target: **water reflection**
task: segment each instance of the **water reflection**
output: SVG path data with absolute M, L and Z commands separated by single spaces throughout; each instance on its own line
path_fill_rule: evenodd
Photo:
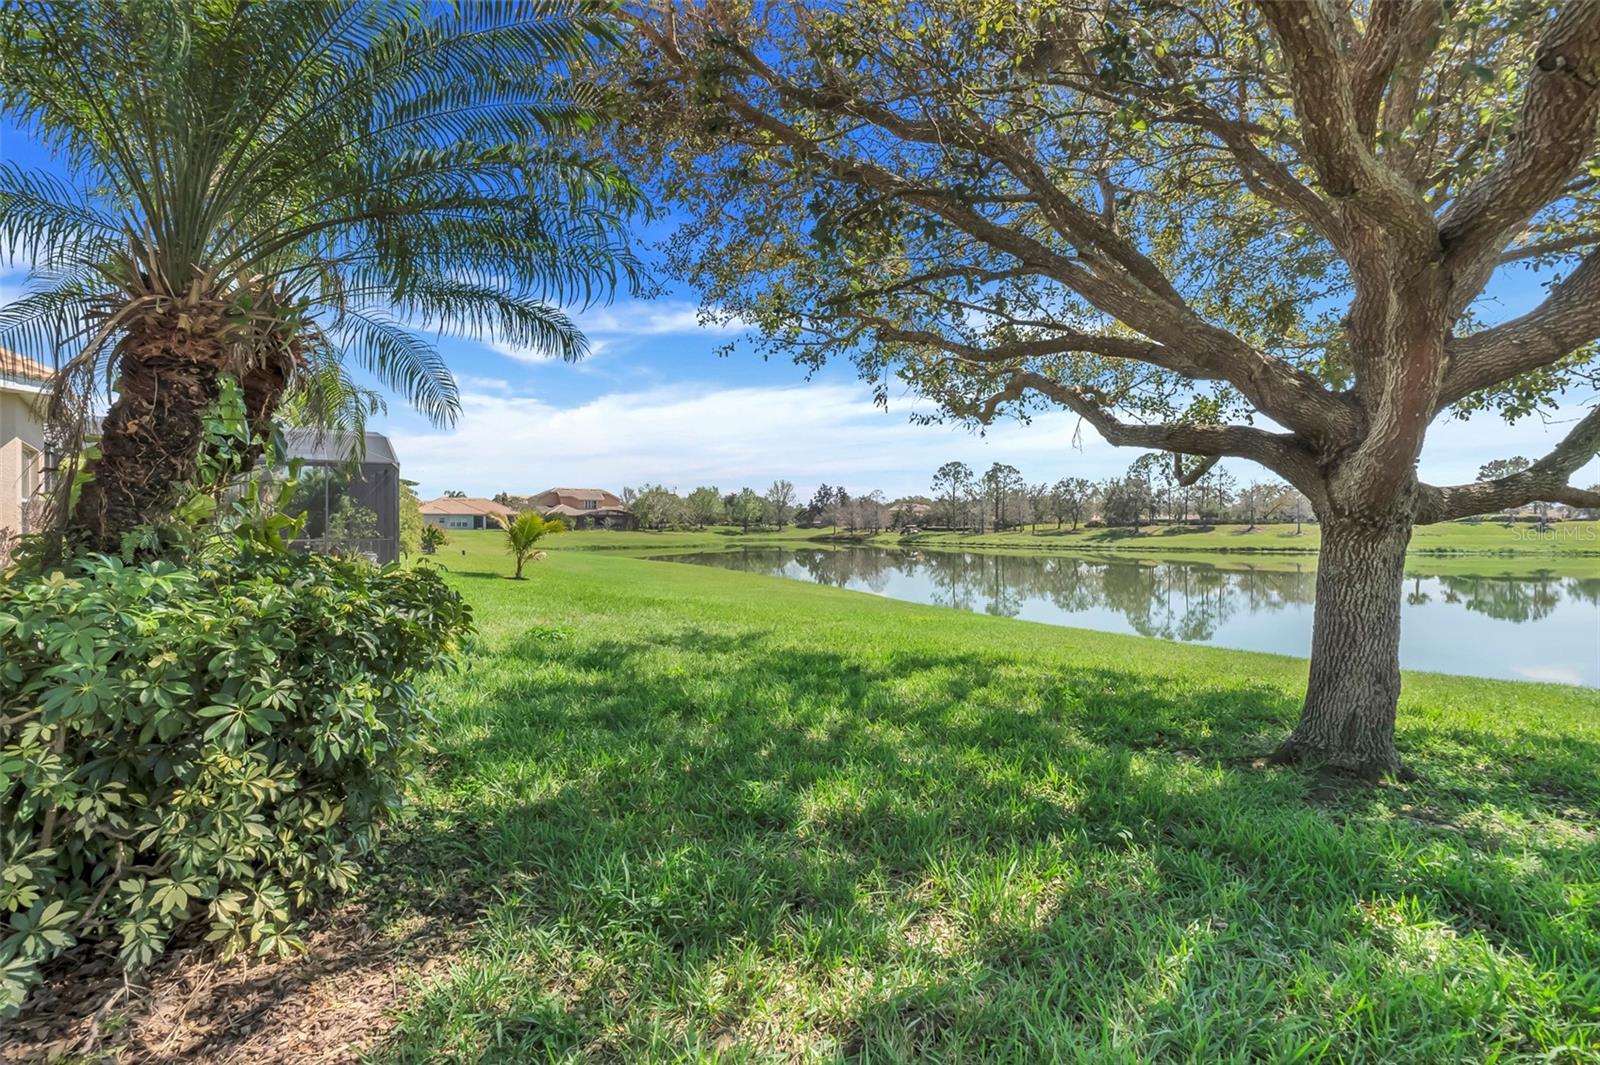
M 1238 563 L 1150 561 L 1098 556 L 1032 556 L 871 548 L 752 548 L 674 556 L 667 559 L 793 578 L 976 612 L 1185 641 L 1302 655 L 1308 652 L 1315 589 L 1314 565 L 1276 560 L 1264 567 Z M 1543 572 L 1528 576 L 1428 574 L 1424 563 L 1408 577 L 1404 591 L 1402 661 L 1407 668 L 1600 685 L 1600 579 Z

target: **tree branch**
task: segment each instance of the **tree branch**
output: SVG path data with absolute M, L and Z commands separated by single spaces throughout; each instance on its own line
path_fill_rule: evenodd
M 1445 14 L 1442 0 L 1374 0 L 1368 25 L 1353 59 L 1351 77 L 1353 109 L 1358 130 L 1369 143 L 1375 134 L 1378 115 L 1386 89 L 1396 69 L 1402 62 L 1413 61 L 1422 53 L 1428 38 Z
M 1350 68 L 1341 49 L 1338 12 L 1328 0 L 1257 0 L 1257 4 L 1273 33 L 1287 65 L 1308 155 L 1323 187 L 1339 203 L 1364 215 L 1368 221 L 1381 224 L 1387 236 L 1414 253 L 1425 253 L 1437 246 L 1437 230 L 1432 216 L 1417 194 L 1395 173 L 1377 159 L 1362 136 Z
M 1522 472 L 1494 480 L 1474 484 L 1443 487 L 1422 485 L 1417 524 L 1424 524 L 1504 510 L 1536 501 L 1562 502 L 1580 506 L 1600 506 L 1600 493 L 1573 487 L 1568 483 L 1571 475 L 1600 453 L 1600 405 L 1581 419 L 1561 442 L 1547 455 Z
M 1133 446 L 1207 457 L 1231 456 L 1249 459 L 1274 470 L 1307 493 L 1320 492 L 1321 479 L 1313 456 L 1292 435 L 1271 433 L 1250 426 L 1189 423 L 1129 424 L 1111 415 L 1102 396 L 1091 388 L 1064 384 L 1034 371 L 1018 371 L 1010 374 L 1007 386 L 964 412 L 984 424 L 990 423 L 1005 404 L 1022 399 L 1030 389 L 1072 410 L 1092 426 L 1101 437 L 1114 446 Z
M 1147 363 L 1195 379 L 1206 378 L 1205 370 L 1180 352 L 1155 342 L 1064 330 L 1053 336 L 1022 340 L 986 348 L 953 340 L 933 331 L 903 328 L 881 318 L 868 318 L 878 339 L 936 348 L 973 362 L 996 363 L 1051 355 L 1084 352 Z
M 1450 266 L 1458 275 L 1456 304 L 1463 307 L 1479 291 L 1498 260 L 1498 253 L 1521 225 L 1563 188 L 1593 148 L 1600 117 L 1600 3 L 1581 0 L 1563 5 L 1541 34 L 1524 101 L 1504 157 L 1494 168 L 1461 193 L 1440 222 L 1440 238 Z
M 1497 261 L 1502 265 L 1522 260 L 1600 244 L 1600 234 L 1592 233 L 1583 233 L 1534 243 L 1504 250 Z
M 1184 488 L 1191 487 L 1206 475 L 1210 470 L 1216 466 L 1221 457 L 1216 455 L 1206 457 L 1186 471 L 1182 464 L 1182 454 L 1174 452 L 1173 456 L 1174 462 L 1174 476 L 1176 486 Z
M 1289 167 L 1259 148 L 1254 142 L 1250 124 L 1229 119 L 1210 108 L 1195 103 L 1165 121 L 1193 125 L 1212 133 L 1222 143 L 1238 164 L 1245 179 L 1262 198 L 1298 213 L 1338 250 L 1347 250 L 1348 237 L 1341 221 L 1328 203 L 1312 189 L 1297 179 Z
M 1208 377 L 1229 382 L 1263 413 L 1283 425 L 1321 441 L 1347 439 L 1357 428 L 1358 416 L 1350 400 L 1330 393 L 1314 376 L 1250 346 L 1230 332 L 1198 316 L 1185 304 L 1161 293 L 1175 291 L 1153 262 L 1079 204 L 1056 219 L 1076 232 L 1090 254 L 1080 258 L 1063 254 L 1023 227 L 998 221 L 977 210 L 955 191 L 908 179 L 870 161 L 830 152 L 808 132 L 749 99 L 726 82 L 718 102 L 770 145 L 775 142 L 842 181 L 906 201 L 938 217 L 1029 271 L 1059 283 L 1108 316 L 1165 345 L 1183 348 Z M 757 56 L 750 73 L 772 89 L 821 112 L 869 119 L 894 136 L 913 135 L 943 145 L 938 126 L 890 115 L 845 92 L 793 88 L 772 72 L 763 73 Z M 697 69 L 679 48 L 673 36 L 643 19 L 633 23 L 687 81 L 694 81 Z M 736 38 L 738 27 L 722 24 L 719 29 Z M 745 49 L 737 55 L 748 64 L 752 53 Z M 1098 267 L 1109 262 L 1117 267 L 1104 272 Z M 903 134 L 892 127 L 909 123 Z
M 1525 373 L 1555 363 L 1584 344 L 1600 337 L 1600 249 L 1589 253 L 1575 272 L 1554 287 L 1545 301 L 1529 313 L 1489 329 L 1450 342 L 1447 347 L 1449 362 L 1435 410 L 1442 409 L 1477 391 Z

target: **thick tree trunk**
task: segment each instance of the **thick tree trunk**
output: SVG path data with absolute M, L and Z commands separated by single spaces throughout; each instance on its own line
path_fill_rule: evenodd
M 144 329 L 135 328 L 119 345 L 120 391 L 102 425 L 98 457 L 87 466 L 92 478 L 85 484 L 71 514 L 71 525 L 89 550 L 119 553 L 124 536 L 138 527 L 159 523 L 171 510 L 175 485 L 195 478 L 198 453 L 204 438 L 204 414 L 218 400 L 221 345 L 212 338 L 174 330 L 161 336 L 160 323 L 148 323 Z
M 1399 659 L 1400 615 L 1405 556 L 1412 529 L 1410 514 L 1393 514 L 1374 520 L 1353 521 L 1347 518 L 1324 522 L 1318 568 L 1309 683 L 1299 723 L 1274 756 L 1276 761 L 1329 767 L 1374 780 L 1401 771 L 1393 737 L 1400 685 Z

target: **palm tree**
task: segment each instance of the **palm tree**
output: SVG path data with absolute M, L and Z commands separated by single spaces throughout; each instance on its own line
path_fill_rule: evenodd
M 640 203 L 638 191 L 617 171 L 573 146 L 604 115 L 604 100 L 582 69 L 614 35 L 606 0 L 438 5 L 382 0 L 150 0 L 54 0 L 0 8 L 0 107 L 34 131 L 71 168 L 71 181 L 0 163 L 0 246 L 35 264 L 33 291 L 0 312 L 0 343 L 58 363 L 57 417 L 82 409 L 101 381 L 115 383 L 113 401 L 87 461 L 69 523 L 89 548 L 116 550 L 129 530 L 159 522 L 195 474 L 206 412 L 225 373 L 241 381 L 252 431 L 262 435 L 285 401 L 305 420 L 359 422 L 378 400 L 352 376 L 352 365 L 408 400 L 436 423 L 450 423 L 460 411 L 454 382 L 438 351 L 406 326 L 483 336 L 568 359 L 582 357 L 586 341 L 560 306 L 596 299 L 640 277 L 621 228 Z
M 505 529 L 507 550 L 515 560 L 515 571 L 513 579 L 522 580 L 524 564 L 535 551 L 538 541 L 545 536 L 565 531 L 565 525 L 558 519 L 546 519 L 537 512 L 530 511 L 519 514 L 508 523 Z

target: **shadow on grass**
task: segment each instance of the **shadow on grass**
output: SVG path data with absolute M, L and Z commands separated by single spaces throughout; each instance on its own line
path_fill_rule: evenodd
M 477 933 L 479 961 L 426 991 L 377 1058 L 395 1061 L 467 1054 L 498 1060 L 841 1057 L 859 1061 L 1288 1058 L 1309 1048 L 1371 1060 L 1474 1058 L 1491 1046 L 1531 1051 L 1578 1028 L 1599 1004 L 1600 922 L 1567 894 L 1600 873 L 1595 826 L 1600 746 L 1571 738 L 1532 738 L 1509 760 L 1502 745 L 1476 732 L 1410 729 L 1405 736 L 1436 783 L 1352 792 L 1327 805 L 1307 804 L 1304 776 L 1246 767 L 1288 727 L 1297 708 L 1279 689 L 1236 682 L 1187 688 L 1118 669 L 1083 669 L 1054 679 L 998 654 L 906 652 L 871 658 L 782 643 L 763 631 L 717 632 L 689 625 L 630 638 L 582 639 L 565 630 L 532 630 L 496 655 L 502 667 L 462 717 L 438 785 L 449 811 L 417 823 L 393 863 L 422 896 L 459 890 L 492 899 Z M 1352 1025 L 1344 1019 L 1374 997 L 1387 1008 Z M 1490 950 L 1516 958 L 1504 972 Z

